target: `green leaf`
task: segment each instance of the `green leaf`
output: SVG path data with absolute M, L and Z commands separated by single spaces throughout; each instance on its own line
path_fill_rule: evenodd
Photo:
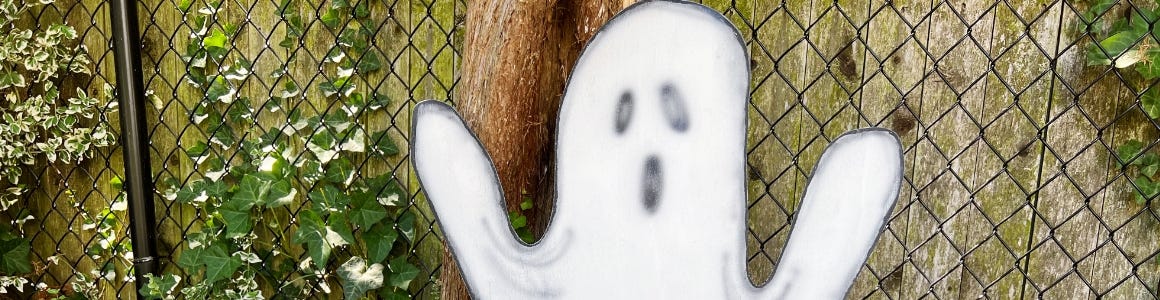
M 408 241 L 414 241 L 415 233 L 415 223 L 416 217 L 409 211 L 404 211 L 399 219 L 396 224 L 398 229 Z
M 327 229 L 330 230 L 328 238 L 333 239 L 332 243 L 336 246 L 345 245 L 356 242 L 355 241 L 352 228 L 349 220 L 346 214 L 331 214 L 327 221 Z
M 1114 58 L 1118 59 L 1115 64 L 1117 68 L 1123 68 L 1129 66 L 1139 60 L 1143 56 L 1133 55 L 1125 55 L 1121 57 L 1127 50 L 1134 46 L 1136 42 L 1146 32 L 1141 32 L 1137 30 L 1127 30 L 1115 34 L 1101 41 L 1098 47 L 1093 46 L 1088 49 L 1087 57 L 1090 65 L 1107 65 L 1112 64 Z
M 524 228 L 527 224 L 527 220 L 525 216 L 521 215 L 516 212 L 509 212 L 509 219 L 514 230 L 515 229 L 520 229 Z
M 1155 153 L 1150 153 L 1145 154 L 1139 158 L 1136 162 L 1140 165 L 1140 172 L 1145 176 L 1153 179 L 1155 175 L 1160 168 L 1160 156 Z
M 339 24 L 342 20 L 340 11 L 338 9 L 330 8 L 325 13 L 321 18 L 321 20 L 325 26 L 333 29 L 338 27 Z
M 366 109 L 374 111 L 386 106 L 390 103 L 389 97 L 383 94 L 375 93 L 367 104 Z
M 313 203 L 323 212 L 335 212 L 343 210 L 349 202 L 349 198 L 342 191 L 330 184 L 324 184 L 321 188 L 317 187 L 307 195 Z
M 327 181 L 345 186 L 349 186 L 352 182 L 354 177 L 354 173 L 353 166 L 347 158 L 343 157 L 331 161 L 328 166 L 326 171 L 325 178 Z
M 30 273 L 32 270 L 30 255 L 31 250 L 30 241 L 23 238 L 12 236 L 8 233 L 9 237 L 0 241 L 0 273 L 8 275 L 14 275 Z
M 206 94 L 207 99 L 224 103 L 232 103 L 236 94 L 236 89 L 228 82 L 224 76 L 214 76 L 210 86 Z
M 210 247 L 202 254 L 201 259 L 206 266 L 205 281 L 208 283 L 213 283 L 223 279 L 228 279 L 242 264 L 239 258 L 234 257 L 228 253 L 223 244 L 217 244 Z
M 1141 103 L 1141 107 L 1144 111 L 1150 118 L 1155 119 L 1160 118 L 1160 88 L 1149 88 L 1140 98 Z
M 220 208 L 218 212 L 219 212 L 224 220 L 226 228 L 226 237 L 233 238 L 244 236 L 252 231 L 251 210 L 232 206 L 231 205 L 227 205 Z M 229 203 L 233 203 L 236 201 L 232 201 Z
M 419 274 L 419 269 L 407 261 L 405 256 L 401 256 L 394 258 L 389 262 L 390 276 L 389 285 L 401 289 L 407 289 L 410 283 Z
M 398 237 L 398 233 L 386 224 L 377 224 L 361 235 L 366 243 L 367 254 L 372 262 L 384 262 L 393 248 L 394 243 Z
M 356 5 L 354 9 L 354 16 L 361 19 L 366 18 L 370 15 L 370 11 L 368 5 L 369 1 L 365 0 L 360 0 Z
M 379 299 L 392 300 L 409 300 L 414 298 L 405 290 L 391 288 L 393 289 L 379 289 Z
M 204 251 L 205 246 L 197 248 L 189 249 L 185 249 L 179 256 L 176 264 L 184 270 L 187 270 L 187 273 L 192 273 L 192 271 L 203 265 L 202 261 L 202 255 Z
M 1151 80 L 1160 77 L 1160 51 L 1153 50 L 1149 50 L 1142 54 L 1146 57 L 1143 63 L 1136 64 L 1136 71 L 1142 75 L 1146 79 Z
M 297 243 L 304 244 L 316 267 L 324 270 L 331 253 L 334 247 L 348 244 L 353 240 L 353 236 L 350 232 L 348 224 L 346 228 L 340 228 L 346 220 L 332 216 L 331 224 L 336 226 L 328 226 L 317 212 L 312 209 L 303 210 L 299 215 L 299 226 L 293 238 L 293 242 Z
M 238 186 L 238 190 L 229 201 L 235 209 L 249 209 L 254 206 L 263 204 L 264 194 L 264 190 L 268 189 L 270 182 L 259 174 L 245 174 Z
M 344 291 L 344 299 L 360 299 L 364 297 L 367 292 L 379 288 L 383 286 L 384 278 L 383 272 L 384 268 L 381 264 L 375 263 L 368 265 L 366 261 L 362 258 L 356 256 L 351 258 L 340 266 L 337 271 L 341 283 Z
M 215 50 L 222 51 L 226 50 L 226 46 L 228 42 L 228 38 L 222 30 L 214 28 L 211 34 L 202 40 L 202 45 L 206 50 L 213 51 Z
M 386 217 L 388 213 L 384 206 L 377 202 L 374 196 L 366 192 L 357 193 L 353 198 L 352 205 L 350 212 L 350 221 L 361 228 L 367 228 L 377 223 Z
M 396 155 L 400 152 L 398 147 L 393 141 L 388 134 L 386 130 L 373 133 L 371 139 L 374 146 L 372 149 L 373 152 L 386 156 L 392 156 Z
M 348 76 L 343 78 L 336 78 L 335 80 L 322 82 L 319 85 L 319 90 L 323 92 L 324 96 L 329 97 L 336 96 L 334 95 L 349 96 L 353 92 L 356 86 L 354 82 L 350 80 Z
M 1125 165 L 1134 164 L 1133 159 L 1140 153 L 1144 150 L 1145 143 L 1135 140 L 1130 140 L 1119 146 L 1116 151 L 1118 160 L 1121 165 Z
M 173 274 L 167 274 L 159 276 L 155 276 L 152 274 L 144 274 L 148 283 L 140 287 L 139 293 L 147 299 L 163 299 L 167 296 L 172 295 L 180 281 L 181 277 Z
M 204 202 L 209 199 L 209 184 L 207 184 L 206 180 L 198 179 L 189 183 L 184 187 L 177 191 L 175 200 L 181 203 L 195 203 L 199 204 Z
M 293 199 L 296 194 L 296 190 L 292 188 L 291 184 L 288 179 L 282 178 L 275 178 L 271 175 L 262 173 L 245 174 L 238 187 L 238 192 L 236 192 L 230 201 L 241 201 L 234 206 L 239 209 L 248 209 L 253 206 L 258 205 L 264 205 L 271 208 L 289 204 Z
M 371 72 L 379 70 L 381 67 L 381 62 L 376 54 L 369 52 L 364 54 L 362 58 L 358 64 L 358 68 L 359 72 L 363 74 L 367 74 Z
M 193 0 L 182 0 L 179 2 L 178 9 L 182 12 L 188 12 L 193 3 Z

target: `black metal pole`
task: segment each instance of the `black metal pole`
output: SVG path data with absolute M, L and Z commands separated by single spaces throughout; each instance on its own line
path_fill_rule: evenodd
M 149 137 L 147 133 L 145 111 L 145 94 L 140 57 L 141 42 L 138 35 L 137 12 L 136 2 L 127 0 L 112 0 L 110 10 L 112 23 L 113 45 L 122 130 L 122 140 L 129 214 L 130 233 L 134 257 L 134 267 L 137 287 L 146 284 L 145 274 L 154 274 L 159 269 L 156 259 L 155 222 L 153 199 L 153 185 L 149 151 Z

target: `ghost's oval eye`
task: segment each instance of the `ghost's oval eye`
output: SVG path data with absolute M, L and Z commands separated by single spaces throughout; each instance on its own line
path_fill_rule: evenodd
M 688 129 L 689 123 L 689 119 L 686 105 L 683 97 L 672 83 L 666 83 L 661 88 L 661 102 L 664 113 L 672 128 L 678 132 L 684 132 Z
M 633 96 L 629 91 L 625 91 L 620 97 L 616 108 L 615 123 L 615 129 L 617 134 L 623 134 L 630 122 L 633 111 Z

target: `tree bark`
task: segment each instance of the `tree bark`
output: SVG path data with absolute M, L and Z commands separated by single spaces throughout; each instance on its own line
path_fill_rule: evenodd
M 508 211 L 517 210 L 524 197 L 532 197 L 533 209 L 526 215 L 531 231 L 537 238 L 542 235 L 552 214 L 554 188 L 551 167 L 553 161 L 556 118 L 566 81 L 574 63 L 586 43 L 610 17 L 636 0 L 483 0 L 468 2 L 464 59 L 458 91 L 458 109 L 471 129 L 475 132 L 494 162 L 504 193 Z M 445 250 L 442 277 L 442 299 L 468 299 L 469 295 L 459 269 L 449 251 Z

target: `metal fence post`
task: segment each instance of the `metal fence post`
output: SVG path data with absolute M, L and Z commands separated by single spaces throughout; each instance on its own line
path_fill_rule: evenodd
M 134 258 L 134 268 L 137 286 L 145 285 L 145 274 L 153 274 L 157 271 L 155 222 L 149 149 L 149 137 L 147 133 L 145 113 L 145 97 L 140 56 L 140 42 L 136 2 L 127 0 L 112 0 L 111 5 L 111 14 L 115 65 L 121 118 L 123 151 L 129 214 L 130 232 Z

